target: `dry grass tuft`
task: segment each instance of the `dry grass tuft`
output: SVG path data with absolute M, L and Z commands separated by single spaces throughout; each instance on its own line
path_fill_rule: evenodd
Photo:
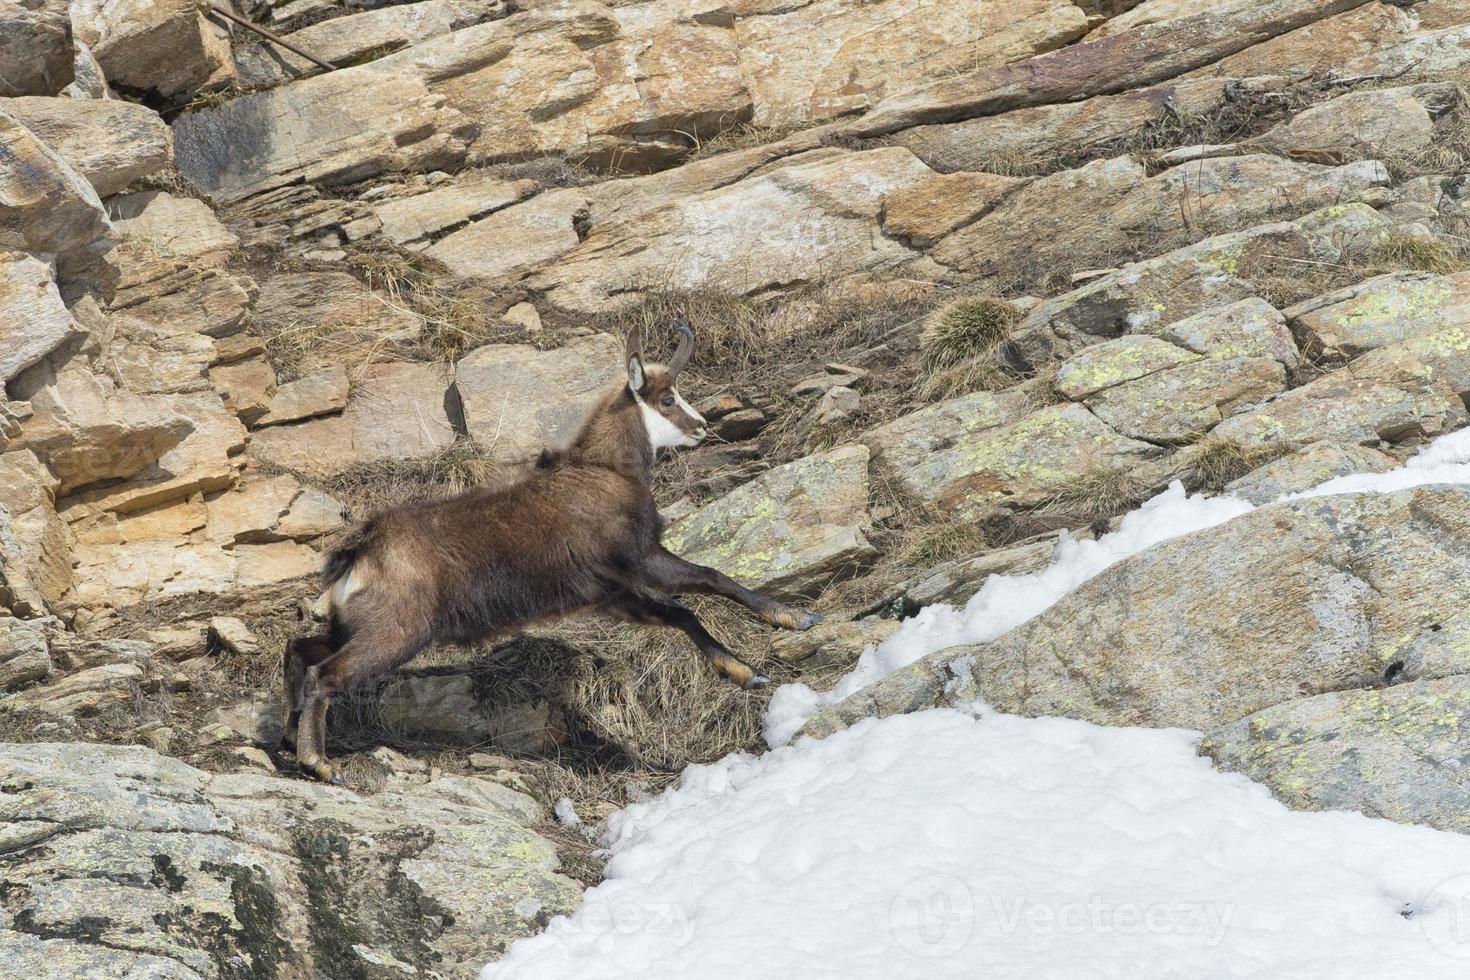
M 1288 450 L 1259 447 L 1248 448 L 1232 440 L 1218 436 L 1208 436 L 1184 450 L 1187 468 L 1186 481 L 1191 490 L 1222 491 L 1226 485 L 1278 457 Z
M 897 553 L 902 565 L 923 569 L 948 561 L 978 554 L 992 546 L 983 524 L 970 520 L 950 520 L 942 523 L 922 525 L 912 529 Z
M 491 458 L 483 455 L 473 440 L 463 440 L 429 457 L 417 459 L 394 458 L 360 464 L 326 482 L 325 489 L 347 505 L 353 515 L 362 518 L 377 510 L 403 502 L 457 493 L 474 486 L 486 485 L 504 474 Z
M 1440 274 L 1448 274 L 1462 270 L 1465 266 L 1464 260 L 1443 240 L 1429 236 L 1412 234 L 1397 229 L 1387 232 L 1374 248 L 1372 255 L 1373 262 L 1390 270 L 1409 270 Z
M 1118 515 L 1131 509 L 1148 498 L 1153 490 L 1151 483 L 1139 476 L 1135 469 L 1124 467 L 1113 467 L 1098 463 L 1087 465 L 1075 479 L 1056 490 L 1038 510 L 1043 515 L 1064 518 L 1069 521 L 1089 522 Z
M 921 348 L 925 365 L 933 372 L 968 363 L 991 352 L 1007 338 L 1021 316 L 1018 310 L 1006 300 L 989 296 L 954 299 L 931 314 L 921 338 Z
M 745 691 L 718 677 L 685 636 L 676 630 L 594 620 L 570 625 L 579 644 L 598 650 L 598 655 L 581 658 L 563 696 L 579 722 L 598 737 L 617 746 L 641 767 L 656 772 L 673 772 L 692 762 L 706 762 L 757 744 L 768 695 Z M 740 658 L 768 674 L 779 664 L 769 657 L 770 628 L 729 603 L 695 596 L 689 603 L 706 627 Z
M 381 245 L 375 248 L 356 250 L 348 256 L 347 263 L 371 288 L 385 296 L 390 304 L 406 309 L 419 317 L 423 324 L 418 338 L 401 355 L 429 361 L 454 361 L 471 349 L 493 341 L 505 341 L 515 338 L 519 331 L 485 312 L 485 304 L 469 284 L 454 279 L 445 267 L 427 256 L 394 246 Z

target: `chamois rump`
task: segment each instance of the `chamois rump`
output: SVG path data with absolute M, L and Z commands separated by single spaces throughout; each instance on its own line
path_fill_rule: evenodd
M 659 449 L 694 446 L 706 437 L 706 423 L 674 387 L 693 350 L 693 331 L 679 319 L 680 344 L 667 366 L 645 362 L 638 328 L 629 333 L 626 349 L 627 381 L 604 393 L 567 449 L 544 453 L 533 472 L 509 486 L 476 488 L 453 496 L 400 505 L 373 515 L 328 552 L 324 565 L 327 633 L 290 640 L 284 652 L 285 748 L 295 751 L 300 769 L 330 783 L 344 782 L 326 754 L 326 715 L 335 694 L 405 664 L 434 641 L 474 644 L 535 622 L 595 608 L 638 622 L 682 629 L 720 675 L 748 689 L 769 683 L 712 636 L 676 595 L 686 593 L 717 594 L 745 606 L 770 625 L 795 631 L 812 627 L 821 617 L 766 598 L 713 569 L 688 562 L 661 546 L 662 523 L 651 494 L 651 471 Z

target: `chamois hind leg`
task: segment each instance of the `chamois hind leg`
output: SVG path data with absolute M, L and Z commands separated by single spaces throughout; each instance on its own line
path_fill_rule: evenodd
M 379 625 L 375 628 L 358 631 L 336 652 L 306 671 L 304 698 L 298 741 L 297 760 L 300 768 L 324 782 L 345 786 L 345 780 L 326 755 L 326 722 L 331 701 L 338 693 L 389 671 L 413 658 L 426 644 L 426 640 L 393 627 Z
M 678 628 L 688 635 L 705 658 L 712 664 L 719 675 L 749 690 L 766 686 L 770 681 L 732 653 L 705 629 L 691 610 L 676 600 L 630 595 L 618 602 L 618 609 L 627 616 L 639 622 Z
M 644 572 L 660 590 L 674 594 L 691 593 L 716 595 L 743 605 L 769 624 L 786 630 L 805 631 L 823 620 L 820 614 L 791 607 L 754 592 L 715 569 L 695 564 L 673 554 L 660 546 L 653 553 L 644 567 Z
M 283 728 L 280 743 L 283 750 L 295 752 L 298 728 L 303 706 L 305 682 L 307 669 L 320 663 L 333 653 L 330 642 L 326 635 L 291 639 L 286 645 L 283 660 Z

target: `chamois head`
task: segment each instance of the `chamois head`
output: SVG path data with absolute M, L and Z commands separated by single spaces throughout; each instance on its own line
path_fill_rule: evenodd
M 662 448 L 695 446 L 707 436 L 706 420 L 685 401 L 675 387 L 678 375 L 687 364 L 693 349 L 693 333 L 687 322 L 681 318 L 674 322 L 681 336 L 678 348 L 667 365 L 646 363 L 642 351 L 640 327 L 635 326 L 628 335 L 626 353 L 629 389 L 639 408 L 651 447 L 656 451 Z

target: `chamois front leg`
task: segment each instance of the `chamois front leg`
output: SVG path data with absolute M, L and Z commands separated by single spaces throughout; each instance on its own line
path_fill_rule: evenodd
M 286 645 L 283 660 L 283 727 L 280 743 L 282 750 L 293 752 L 297 749 L 297 732 L 304 704 L 307 669 L 319 664 L 333 653 L 328 637 L 323 636 L 293 638 Z
M 628 595 L 616 603 L 618 609 L 631 619 L 647 624 L 672 626 L 685 632 L 704 656 L 713 665 L 720 676 L 749 690 L 765 687 L 770 683 L 769 678 L 760 674 L 730 651 L 707 631 L 690 609 L 675 600 L 635 595 Z
M 673 594 L 691 593 L 716 595 L 743 605 L 769 624 L 786 630 L 805 631 L 823 620 L 820 614 L 791 607 L 761 595 L 741 585 L 717 570 L 690 562 L 668 551 L 660 546 L 650 558 L 644 569 L 660 590 Z

